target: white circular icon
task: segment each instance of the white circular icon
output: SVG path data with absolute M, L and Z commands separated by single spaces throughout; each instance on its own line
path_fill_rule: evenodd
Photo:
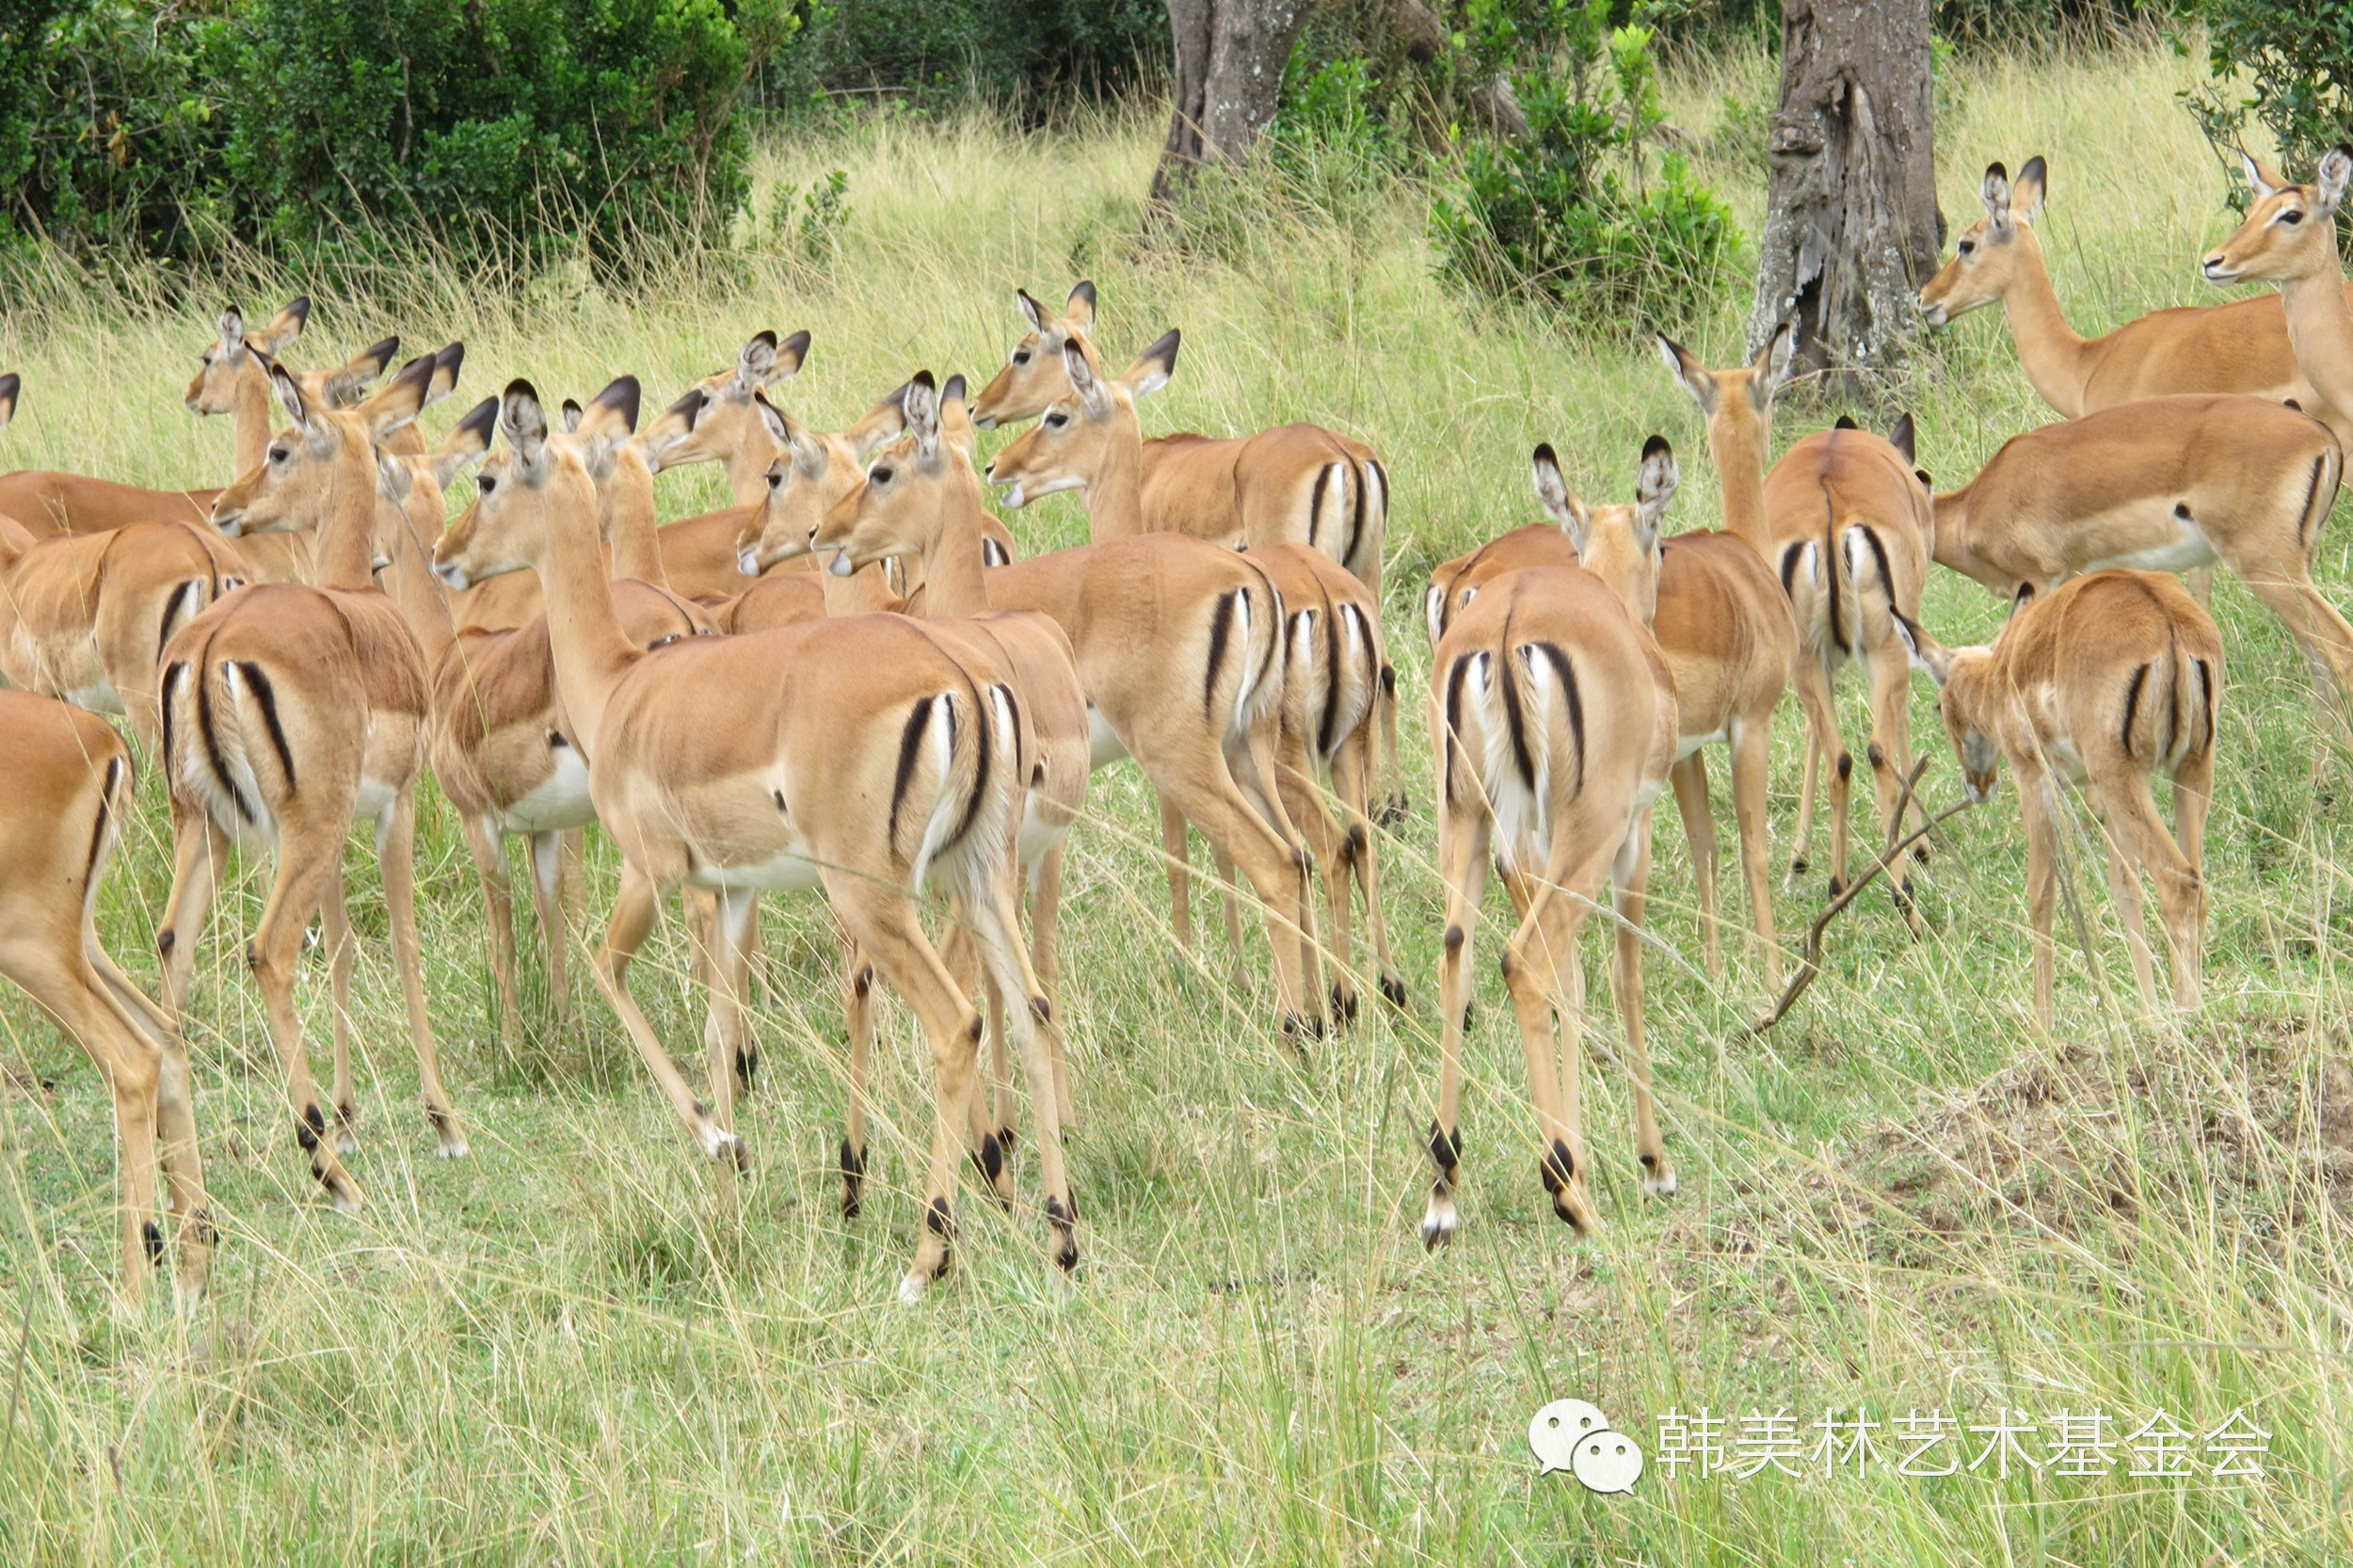
M 1597 1406 L 1580 1400 L 1570 1399 L 1552 1401 L 1538 1411 L 1529 1424 L 1529 1444 L 1542 1464 L 1541 1475 L 1573 1468 L 1579 1440 L 1609 1428 L 1609 1419 Z
M 1625 1433 L 1606 1430 L 1586 1434 L 1576 1446 L 1572 1465 L 1574 1476 L 1595 1493 L 1629 1493 L 1644 1468 L 1644 1455 L 1636 1441 Z

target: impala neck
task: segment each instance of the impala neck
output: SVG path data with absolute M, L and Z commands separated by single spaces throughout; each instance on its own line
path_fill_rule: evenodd
M 651 472 L 634 448 L 623 448 L 616 456 L 615 472 L 599 495 L 604 517 L 605 536 L 611 546 L 612 575 L 667 588 L 668 583 L 660 549 Z
M 376 508 L 379 500 L 372 448 L 362 463 L 336 463 L 317 526 L 311 581 L 318 589 L 362 590 L 375 588 L 374 571 Z
M 545 599 L 558 693 L 589 758 L 598 757 L 606 704 L 616 684 L 641 655 L 625 633 L 617 610 L 599 527 L 597 499 L 592 482 L 574 457 L 562 460 L 546 500 L 546 536 L 536 564 Z
M 1770 559 L 1770 539 L 1764 498 L 1765 459 L 1769 434 L 1765 420 L 1745 408 L 1736 415 L 1729 397 L 1717 416 L 1709 419 L 1707 432 L 1711 456 L 1718 471 L 1722 501 L 1722 519 L 1725 531 L 1748 542 L 1763 559 Z M 1746 392 L 1734 394 L 1745 406 L 1748 401 Z
M 431 572 L 430 553 L 439 533 L 441 500 L 436 488 L 429 506 L 412 495 L 411 503 L 388 520 L 392 535 L 390 561 L 383 572 L 383 587 L 417 637 L 428 671 L 436 667 L 455 638 L 454 621 L 443 588 Z M 421 490 L 429 482 L 418 480 Z
M 1977 553 L 1969 518 L 1968 500 L 1971 485 L 1956 490 L 1932 495 L 1934 535 L 1931 544 L 1931 558 L 1937 563 L 1975 580 L 1998 595 L 2007 595 L 2016 583 Z
M 233 478 L 240 477 L 263 464 L 272 432 L 274 400 L 268 377 L 251 353 L 243 354 L 232 392 Z
M 776 449 L 763 439 L 745 441 L 727 456 L 724 466 L 735 505 L 753 506 L 761 504 L 768 495 L 767 473 L 777 454 Z
M 2329 248 L 2330 264 L 2279 282 L 2290 340 L 2298 365 L 2333 417 L 2329 420 L 2341 432 L 2353 424 L 2353 306 L 2348 306 L 2344 282 Z
M 2018 259 L 2003 295 L 2005 311 L 2023 370 L 2040 397 L 2065 417 L 2073 418 L 2083 413 L 2086 344 L 2067 321 L 2055 292 L 2033 230 L 2022 224 L 2013 244 L 2019 248 Z
M 976 484 L 951 478 L 941 496 L 938 524 L 921 556 L 924 616 L 934 618 L 966 617 L 984 614 L 989 609 L 984 582 L 984 557 L 981 521 L 984 507 Z
M 1146 532 L 1142 501 L 1143 442 L 1131 409 L 1113 422 L 1104 458 L 1083 490 L 1091 520 L 1090 541 L 1099 543 Z

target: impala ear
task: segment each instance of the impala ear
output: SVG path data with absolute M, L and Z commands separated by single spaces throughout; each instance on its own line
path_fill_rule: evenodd
M 1064 344 L 1064 357 L 1066 372 L 1074 390 L 1090 417 L 1099 419 L 1107 415 L 1111 407 L 1110 396 L 1089 363 L 1081 342 L 1074 337 Z
M 701 387 L 691 389 L 664 410 L 666 415 L 675 416 L 680 421 L 685 432 L 691 433 L 708 402 L 708 394 Z
M 766 379 L 771 382 L 793 377 L 803 366 L 812 340 L 809 330 L 802 329 L 790 334 L 777 347 L 774 365 Z
M 778 360 L 778 340 L 774 330 L 764 329 L 749 339 L 740 352 L 733 391 L 738 398 L 747 397 L 774 375 Z
M 1016 288 L 1016 298 L 1018 308 L 1033 331 L 1043 331 L 1045 328 L 1045 309 L 1022 288 Z
M 1714 377 L 1689 351 L 1662 332 L 1653 335 L 1660 358 L 1670 372 L 1706 416 L 1712 416 L 1718 405 L 1719 390 Z
M 394 377 L 356 408 L 372 440 L 381 440 L 391 432 L 414 420 L 425 403 L 435 376 L 438 357 L 425 354 L 407 363 Z
M 284 366 L 274 359 L 262 357 L 262 361 L 282 408 L 293 424 L 307 435 L 315 434 L 312 411 L 296 379 Z
M 1531 456 L 1531 474 L 1534 489 L 1545 508 L 1568 536 L 1574 547 L 1581 552 L 1591 530 L 1591 513 L 1567 486 L 1553 448 L 1547 443 L 1540 443 Z
M 456 391 L 465 357 L 465 347 L 462 342 L 452 342 L 434 355 L 435 367 L 425 400 L 428 406 L 448 396 Z
M 15 373 L 0 374 L 0 429 L 4 429 L 12 420 L 21 389 L 21 376 Z
M 1924 489 L 1933 494 L 1934 490 L 1934 482 L 1930 474 L 1923 469 L 1914 468 L 1913 476 Z
M 561 406 L 561 424 L 564 432 L 568 434 L 577 432 L 584 411 L 576 399 L 566 398 Z
M 523 470 L 536 477 L 544 469 L 549 430 L 543 407 L 535 389 L 529 381 L 519 378 L 508 383 L 502 397 L 498 425 Z
M 1752 375 L 1752 397 L 1761 396 L 1758 411 L 1763 412 L 1772 397 L 1788 383 L 1794 367 L 1798 340 L 1795 323 L 1788 319 L 1777 323 L 1764 348 L 1758 356 L 1757 366 L 1761 374 Z
M 2033 223 L 2046 196 L 2047 166 L 2044 158 L 2040 154 L 2031 156 L 2019 174 L 2010 191 L 2010 205 L 2013 217 L 2019 222 Z
M 233 360 L 244 348 L 246 341 L 241 311 L 233 305 L 223 311 L 217 321 L 219 356 L 225 360 Z
M 377 486 L 380 497 L 396 507 L 404 503 L 413 488 L 414 476 L 406 459 L 379 450 L 376 454 Z
M 280 353 L 301 333 L 311 309 L 311 302 L 307 296 L 297 296 L 281 308 L 264 329 L 257 340 L 263 347 L 274 354 Z
M 934 377 L 928 370 L 920 370 L 907 385 L 904 406 L 907 427 L 920 456 L 927 462 L 936 456 L 940 434 L 939 395 Z
M 2021 581 L 2015 591 L 2009 615 L 2014 618 L 2018 613 L 2025 609 L 2034 602 L 2037 597 L 2037 590 L 2031 582 Z
M 1653 434 L 1644 444 L 1638 482 L 1636 515 L 1637 526 L 1648 536 L 1643 541 L 1646 545 L 1657 536 L 1670 503 L 1679 485 L 1679 466 L 1670 443 L 1661 436 Z
M 1917 623 L 1891 608 L 1891 616 L 1897 636 L 1901 640 L 1913 665 L 1930 676 L 1941 689 L 1949 678 L 1953 662 L 1953 652 L 1940 644 Z
M 500 415 L 500 399 L 488 396 L 463 414 L 430 457 L 437 483 L 445 489 L 464 469 L 486 454 Z
M 1096 320 L 1096 292 L 1095 284 L 1090 280 L 1082 280 L 1072 288 L 1066 299 L 1064 313 L 1066 320 L 1073 328 L 1081 331 L 1091 331 Z
M 2007 236 L 2011 219 L 2011 190 L 2006 167 L 1999 161 L 1987 167 L 1981 187 L 1981 200 L 1993 230 L 1998 234 Z
M 1849 414 L 1842 412 L 1833 423 L 1833 428 L 1836 430 L 1854 430 L 1860 428 L 1858 422 Z
M 1899 416 L 1888 433 L 1887 440 L 1901 455 L 1907 466 L 1911 466 L 1915 460 L 1916 430 L 1913 415 L 1907 411 Z
M 906 388 L 904 383 L 875 404 L 843 437 L 861 463 L 876 450 L 904 432 L 905 425 L 904 404 Z
M 2239 153 L 2243 173 L 2256 200 L 2265 200 L 2285 186 L 2286 182 L 2265 168 L 2250 154 L 2241 148 Z
M 1165 386 L 1172 377 L 1181 340 L 1180 329 L 1172 328 L 1144 351 L 1128 368 L 1121 378 L 1132 396 L 1140 398 L 1157 392 Z
M 2315 180 L 2318 205 L 2323 214 L 2334 214 L 2343 202 L 2349 184 L 2353 184 L 2353 144 L 2338 143 L 2320 159 Z

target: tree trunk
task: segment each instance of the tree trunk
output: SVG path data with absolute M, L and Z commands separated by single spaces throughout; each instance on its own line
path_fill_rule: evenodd
M 1167 0 L 1175 44 L 1175 102 L 1169 134 L 1151 187 L 1152 206 L 1162 207 L 1197 168 L 1244 162 L 1276 109 L 1285 70 L 1305 19 L 1304 0 Z
M 1784 40 L 1779 104 L 1769 142 L 1770 180 L 1755 302 L 1747 332 L 1752 352 L 1762 346 L 1777 323 L 1795 318 L 1800 371 L 1825 372 L 1844 391 L 1901 358 L 1917 328 L 1916 287 L 1935 267 L 1945 227 L 1935 199 L 1931 132 L 1932 103 L 1929 0 L 1783 0 Z

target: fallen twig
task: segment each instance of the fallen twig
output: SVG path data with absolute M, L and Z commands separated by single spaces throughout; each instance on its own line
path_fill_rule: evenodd
M 1811 925 L 1805 939 L 1803 961 L 1770 1012 L 1744 1032 L 1743 1038 L 1759 1037 L 1782 1020 L 1819 974 L 1823 937 L 1829 924 L 1877 877 L 1936 827 L 1973 804 L 1964 794 L 1963 798 L 1928 821 L 1911 834 L 1890 843 L 1860 875 L 1828 903 Z M 1913 794 L 1930 760 L 1924 754 L 1904 781 L 1892 820 L 1900 824 L 1911 806 Z

